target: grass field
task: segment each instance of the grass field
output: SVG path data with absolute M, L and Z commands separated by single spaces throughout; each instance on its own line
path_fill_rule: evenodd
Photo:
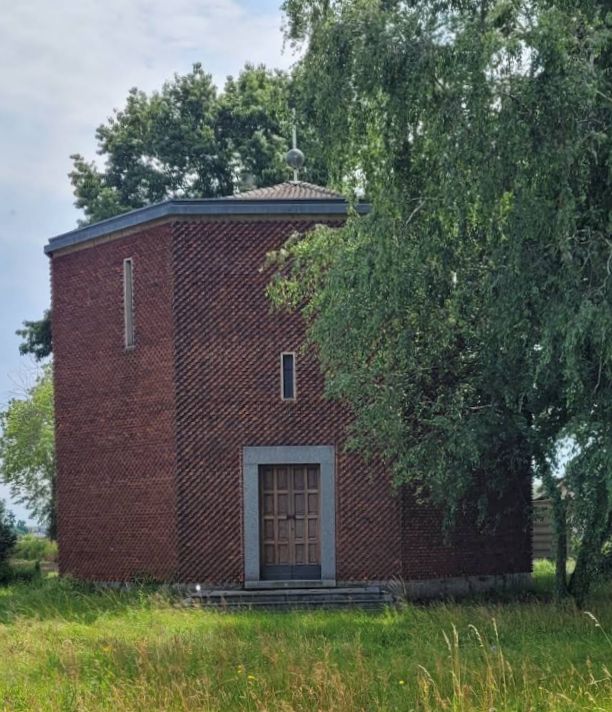
M 0 708 L 6 710 L 262 710 L 276 711 L 437 710 L 469 711 L 612 710 L 612 584 L 601 585 L 589 603 L 590 616 L 568 604 L 556 606 L 534 597 L 527 600 L 415 606 L 379 613 L 347 612 L 227 613 L 183 608 L 177 603 L 149 591 L 93 593 L 71 583 L 51 578 L 32 585 L 21 584 L 0 590 Z M 545 596 L 552 572 L 543 563 L 536 568 L 540 596 Z

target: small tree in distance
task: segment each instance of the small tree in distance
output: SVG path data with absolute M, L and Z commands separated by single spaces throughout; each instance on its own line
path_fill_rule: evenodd
M 6 568 L 8 559 L 17 541 L 17 535 L 12 522 L 13 518 L 11 514 L 7 509 L 4 501 L 0 499 L 0 578 L 2 578 L 2 570 Z
M 47 527 L 49 538 L 56 539 L 55 496 L 54 422 L 52 368 L 47 364 L 32 387 L 27 390 L 23 398 L 18 398 L 11 400 L 5 411 L 0 414 L 0 479 L 10 487 L 11 495 L 17 502 L 25 505 L 32 515 Z

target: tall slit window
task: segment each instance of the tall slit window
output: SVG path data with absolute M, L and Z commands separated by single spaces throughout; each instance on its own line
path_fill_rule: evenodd
M 284 400 L 295 400 L 296 396 L 296 384 L 295 361 L 295 353 L 281 353 L 281 398 Z
M 133 293 L 134 289 L 133 282 L 133 262 L 132 258 L 126 258 L 123 263 L 124 308 L 124 340 L 126 349 L 130 349 L 134 347 L 135 343 L 134 318 L 134 304 Z

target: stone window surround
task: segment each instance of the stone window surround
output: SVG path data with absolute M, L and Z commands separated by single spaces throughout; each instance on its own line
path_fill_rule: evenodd
M 262 581 L 260 577 L 260 538 L 259 465 L 296 464 L 319 464 L 321 480 L 320 499 L 321 581 L 316 581 L 318 585 L 334 586 L 336 582 L 335 528 L 335 446 L 282 446 L 248 446 L 243 448 L 243 497 L 244 535 L 244 563 L 245 587 L 269 586 L 273 583 L 280 586 L 296 582 Z

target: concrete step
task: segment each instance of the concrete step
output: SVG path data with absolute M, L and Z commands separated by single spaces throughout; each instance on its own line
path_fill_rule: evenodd
M 305 589 L 292 589 L 288 588 L 253 590 L 217 590 L 211 589 L 192 591 L 184 602 L 188 605 L 199 605 L 218 608 L 258 608 L 279 609 L 302 608 L 335 608 L 356 607 L 364 609 L 379 609 L 393 603 L 393 598 L 388 592 L 376 586 L 366 586 L 362 587 L 332 587 Z
M 285 600 L 305 601 L 310 599 L 319 600 L 323 598 L 335 599 L 339 601 L 358 601 L 374 599 L 378 599 L 386 594 L 380 593 L 342 593 L 338 591 L 331 591 L 327 590 L 314 593 L 304 593 L 281 591 L 260 591 L 256 593 L 249 592 L 245 594 L 229 596 L 223 593 L 219 594 L 213 593 L 197 594 L 190 597 L 194 598 L 233 601 L 239 600 L 244 601 L 258 600 L 259 601 L 287 601 Z
M 356 599 L 352 598 L 332 597 L 322 597 L 300 598 L 289 597 L 285 598 L 245 599 L 203 598 L 196 598 L 190 599 L 192 603 L 199 603 L 203 605 L 213 605 L 225 607 L 246 606 L 275 606 L 280 605 L 297 606 L 324 606 L 328 605 L 349 606 L 382 605 L 389 604 L 392 602 L 390 598 L 382 597 L 376 597 Z

